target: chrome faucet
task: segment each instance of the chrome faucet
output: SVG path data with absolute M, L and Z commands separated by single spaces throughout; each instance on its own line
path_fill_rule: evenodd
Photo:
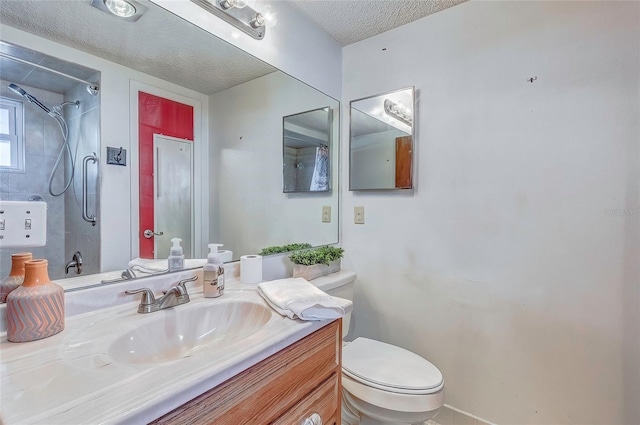
M 76 268 L 76 274 L 81 274 L 82 270 L 83 259 L 81 254 L 80 251 L 76 251 L 73 256 L 71 261 L 67 262 L 65 266 L 65 274 L 68 274 L 70 268 Z
M 156 299 L 152 291 L 147 288 L 143 288 L 125 291 L 125 294 L 130 295 L 142 293 L 141 302 L 138 307 L 138 313 L 146 314 L 168 308 L 187 303 L 191 300 L 190 299 L 186 287 L 186 283 L 197 280 L 198 276 L 192 276 L 194 277 L 179 281 L 175 286 L 164 292 L 162 297 Z

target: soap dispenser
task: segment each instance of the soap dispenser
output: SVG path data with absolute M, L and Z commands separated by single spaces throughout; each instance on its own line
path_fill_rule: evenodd
M 170 250 L 170 254 L 168 258 L 168 267 L 169 271 L 175 271 L 184 269 L 184 258 L 182 246 L 180 244 L 183 239 L 177 238 L 172 238 L 171 241 L 173 245 Z
M 225 280 L 223 263 L 220 258 L 220 254 L 217 248 L 223 245 L 213 243 L 208 245 L 210 251 L 207 257 L 207 262 L 203 267 L 203 296 L 208 298 L 223 296 Z

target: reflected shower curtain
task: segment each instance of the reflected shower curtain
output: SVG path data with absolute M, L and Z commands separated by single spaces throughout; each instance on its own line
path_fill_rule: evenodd
M 310 187 L 310 191 L 329 191 L 329 150 L 327 146 L 323 145 L 316 149 L 316 155 L 315 164 Z

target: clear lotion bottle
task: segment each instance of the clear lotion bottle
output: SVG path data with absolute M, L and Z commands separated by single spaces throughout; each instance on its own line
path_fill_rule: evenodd
M 203 294 L 205 298 L 212 298 L 222 296 L 224 292 L 225 280 L 223 263 L 220 259 L 218 251 L 218 247 L 223 245 L 213 243 L 208 245 L 210 251 L 207 257 L 207 262 L 203 267 Z

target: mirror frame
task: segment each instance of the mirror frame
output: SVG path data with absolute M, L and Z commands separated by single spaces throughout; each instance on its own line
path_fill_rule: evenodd
M 404 88 L 376 94 L 353 100 L 349 102 L 349 147 L 348 151 L 349 157 L 349 191 L 388 191 L 413 190 L 415 186 L 414 181 L 414 170 L 416 166 L 416 157 L 415 153 L 416 141 L 416 94 L 415 86 L 409 86 Z M 389 95 L 407 90 L 411 90 L 411 95 L 412 99 L 411 103 L 412 111 L 411 134 L 411 154 L 412 152 L 411 162 L 410 177 L 411 183 L 409 187 L 395 188 L 362 188 L 364 189 L 353 188 L 352 183 L 352 149 L 353 139 L 352 135 L 353 119 L 352 113 L 353 109 L 353 103 L 361 101 Z

